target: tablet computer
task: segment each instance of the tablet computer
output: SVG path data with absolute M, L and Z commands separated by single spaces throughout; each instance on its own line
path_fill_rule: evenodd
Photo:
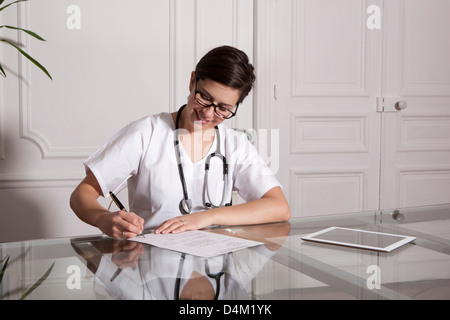
M 370 231 L 338 227 L 329 227 L 329 228 L 301 237 L 304 240 L 353 247 L 385 252 L 389 252 L 399 247 L 416 239 L 415 237 Z

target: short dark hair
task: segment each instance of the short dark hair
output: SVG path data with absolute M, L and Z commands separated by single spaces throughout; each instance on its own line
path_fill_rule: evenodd
M 198 63 L 195 70 L 196 78 L 200 80 L 209 79 L 233 88 L 240 90 L 240 97 L 238 103 L 241 103 L 251 90 L 255 81 L 254 67 L 249 61 L 249 59 L 246 53 L 234 47 L 228 46 L 222 46 L 213 49 L 206 54 Z

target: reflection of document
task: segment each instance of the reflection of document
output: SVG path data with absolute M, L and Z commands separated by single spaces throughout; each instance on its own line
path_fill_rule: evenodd
M 262 242 L 253 241 L 204 231 L 188 231 L 178 234 L 147 234 L 143 236 L 135 237 L 128 240 L 149 244 L 166 249 L 187 253 L 193 255 L 207 258 L 238 250 L 263 244 Z

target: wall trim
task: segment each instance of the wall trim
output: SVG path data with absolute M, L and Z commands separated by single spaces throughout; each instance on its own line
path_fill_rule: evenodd
M 276 15 L 276 2 L 272 0 L 254 0 L 254 7 L 255 16 L 254 25 L 254 52 L 255 70 L 257 77 L 254 88 L 254 96 L 253 113 L 254 117 L 253 122 L 256 129 L 270 129 L 271 110 L 274 102 L 274 98 L 273 94 L 276 73 L 274 69 L 273 57 L 275 57 L 276 48 L 275 44 L 276 40 L 274 35 L 275 31 Z
M 97 149 L 95 148 L 57 148 L 53 147 L 49 140 L 41 133 L 33 128 L 31 122 L 32 106 L 30 92 L 30 87 L 32 86 L 30 76 L 30 64 L 28 60 L 21 55 L 19 55 L 18 68 L 20 76 L 18 81 L 19 93 L 20 138 L 27 140 L 35 144 L 38 148 L 42 155 L 42 159 L 50 159 L 54 158 L 65 159 L 83 159 L 87 157 Z M 18 3 L 18 26 L 22 28 L 29 29 L 29 3 Z M 24 45 L 25 48 L 30 48 L 28 37 L 22 33 L 18 33 L 18 42 Z
M 77 186 L 84 177 L 80 172 L 72 172 L 60 174 L 56 173 L 46 174 L 0 174 L 0 189 L 35 188 L 52 188 L 69 187 L 73 187 Z

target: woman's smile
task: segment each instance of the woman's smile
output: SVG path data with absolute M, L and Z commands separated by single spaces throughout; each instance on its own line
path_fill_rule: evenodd
M 196 122 L 201 122 L 202 125 L 204 125 L 210 122 L 210 121 L 205 119 L 201 116 L 197 110 L 193 110 L 195 111 L 194 113 Z

